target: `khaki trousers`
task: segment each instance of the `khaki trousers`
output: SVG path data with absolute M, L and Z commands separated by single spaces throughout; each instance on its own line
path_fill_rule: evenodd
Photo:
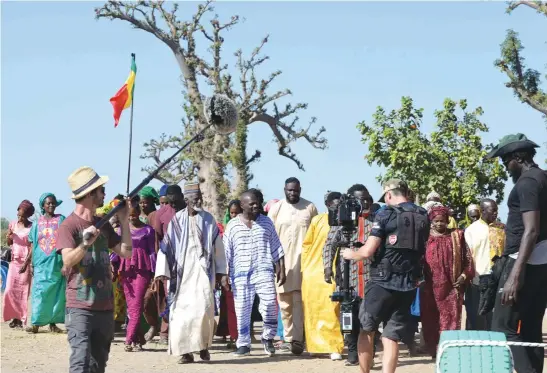
M 302 296 L 301 291 L 297 290 L 278 294 L 278 298 L 283 326 L 284 342 L 291 342 L 295 341 L 304 342 L 304 322 L 303 317 Z

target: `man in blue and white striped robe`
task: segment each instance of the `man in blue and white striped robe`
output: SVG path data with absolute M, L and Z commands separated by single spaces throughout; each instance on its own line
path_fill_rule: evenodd
M 229 275 L 233 291 L 238 330 L 237 349 L 236 355 L 244 356 L 249 354 L 251 345 L 250 326 L 252 309 L 255 293 L 260 297 L 259 311 L 263 319 L 263 326 L 262 341 L 266 354 L 274 355 L 273 340 L 277 332 L 278 312 L 275 284 L 275 275 L 280 285 L 285 281 L 284 252 L 272 221 L 267 217 L 259 213 L 259 204 L 254 194 L 246 192 L 241 197 L 243 213 L 230 221 L 227 226 L 223 236 Z

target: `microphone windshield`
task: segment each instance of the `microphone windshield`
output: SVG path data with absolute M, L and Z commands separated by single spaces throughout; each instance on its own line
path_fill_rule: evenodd
M 210 125 L 211 124 L 216 132 L 222 134 L 229 134 L 235 131 L 238 119 L 238 109 L 234 102 L 224 94 L 215 94 L 212 96 L 205 99 L 204 106 L 204 114 Z

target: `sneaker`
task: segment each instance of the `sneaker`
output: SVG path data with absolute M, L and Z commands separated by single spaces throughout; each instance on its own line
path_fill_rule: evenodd
M 288 352 L 291 350 L 291 343 L 286 342 L 282 342 L 279 346 L 279 350 L 281 351 Z
M 238 348 L 237 349 L 235 353 L 234 351 L 234 356 L 241 357 L 250 355 L 250 352 L 251 350 L 249 346 L 242 346 Z
M 342 360 L 342 355 L 338 353 L 334 353 L 330 354 L 330 359 L 333 361 L 337 361 Z
M 271 357 L 272 356 L 275 354 L 275 347 L 273 343 L 273 340 L 266 340 L 262 339 L 262 342 L 265 354 Z

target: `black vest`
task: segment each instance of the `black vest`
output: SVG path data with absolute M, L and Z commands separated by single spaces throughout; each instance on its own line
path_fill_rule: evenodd
M 412 207 L 406 206 L 402 207 L 396 206 L 390 206 L 386 208 L 395 211 L 397 215 L 396 220 L 397 227 L 395 231 L 388 234 L 385 239 L 384 246 L 386 250 L 401 249 L 406 249 L 418 252 L 422 254 L 424 252 L 427 241 L 428 231 L 429 233 L 429 221 L 427 215 L 419 212 L 418 207 Z

